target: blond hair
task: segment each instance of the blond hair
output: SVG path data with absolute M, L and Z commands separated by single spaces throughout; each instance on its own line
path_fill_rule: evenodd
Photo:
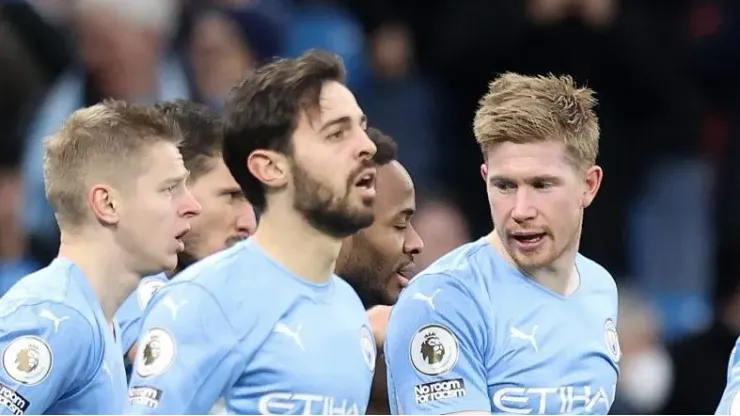
M 167 142 L 179 145 L 180 134 L 164 115 L 153 109 L 129 104 L 123 101 L 107 100 L 99 104 L 77 110 L 67 119 L 59 132 L 48 137 L 44 144 L 44 180 L 46 197 L 53 208 L 60 227 L 77 227 L 82 225 L 87 217 L 87 193 L 92 181 L 103 181 L 118 182 L 132 178 L 143 167 L 142 150 L 156 143 Z
M 598 155 L 599 135 L 598 119 L 594 111 L 596 101 L 593 90 L 576 86 L 571 76 L 525 76 L 514 73 L 505 73 L 490 83 L 488 93 L 481 98 L 474 120 L 474 135 L 485 156 L 490 147 L 503 142 L 524 143 L 543 141 L 558 141 L 564 144 L 569 157 L 578 165 L 595 164 Z

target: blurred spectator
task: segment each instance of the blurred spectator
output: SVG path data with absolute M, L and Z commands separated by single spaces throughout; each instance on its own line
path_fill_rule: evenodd
M 17 220 L 19 213 L 23 208 L 21 201 L 21 176 L 19 167 L 23 143 L 17 121 L 25 117 L 28 110 L 38 95 L 44 80 L 42 72 L 35 64 L 10 26 L 0 19 L 0 71 L 3 75 L 0 79 L 0 199 L 0 263 L 0 297 L 21 277 L 38 269 L 38 264 L 31 260 L 27 254 L 28 242 L 23 228 Z
M 668 402 L 662 410 L 662 414 L 713 414 L 719 404 L 725 385 L 730 354 L 740 333 L 740 262 L 740 247 L 735 242 L 721 247 L 718 251 L 716 264 L 717 276 L 714 287 L 714 302 L 715 308 L 714 319 L 710 327 L 672 345 L 670 351 L 675 376 Z
M 53 215 L 44 195 L 42 164 L 43 139 L 60 127 L 65 118 L 78 108 L 94 104 L 104 98 L 112 97 L 142 104 L 152 104 L 156 101 L 190 97 L 188 82 L 178 57 L 168 51 L 177 24 L 178 6 L 177 0 L 131 0 L 124 2 L 101 0 L 78 0 L 69 4 L 72 9 L 69 20 L 80 60 L 61 75 L 41 102 L 30 124 L 23 163 L 24 195 L 23 224 L 32 235 L 51 247 L 58 244 L 58 233 Z
M 292 24 L 287 41 L 285 53 L 289 56 L 298 56 L 307 49 L 318 48 L 334 52 L 343 58 L 347 71 L 347 79 L 349 87 L 353 90 L 364 82 L 367 72 L 364 56 L 364 35 L 358 20 L 344 8 L 342 2 L 333 0 L 295 0 L 291 20 Z
M 289 14 L 283 0 L 267 2 L 245 2 L 241 4 L 236 0 L 221 1 L 215 6 L 196 7 L 189 10 L 189 27 L 187 31 L 187 45 L 188 55 L 196 99 L 219 111 L 229 91 L 243 76 L 245 72 L 281 53 L 284 47 L 284 33 L 287 29 Z
M 424 242 L 424 250 L 414 258 L 419 272 L 444 255 L 463 244 L 468 243 L 471 239 L 469 227 L 463 214 L 449 198 L 444 197 L 442 193 L 436 192 L 434 196 L 418 197 L 417 211 L 413 221 L 416 230 Z
M 647 301 L 635 292 L 623 287 L 619 290 L 620 299 L 618 325 L 619 340 L 622 353 L 616 399 L 611 411 L 612 414 L 653 414 L 665 403 L 673 378 L 673 371 L 668 353 L 660 340 L 660 323 L 655 312 Z
M 212 9 L 195 17 L 189 38 L 188 51 L 189 61 L 192 69 L 193 81 L 199 100 L 215 109 L 220 110 L 229 91 L 243 76 L 247 70 L 255 67 L 258 61 L 253 51 L 243 39 L 237 24 L 224 13 Z
M 433 85 L 417 70 L 414 52 L 413 38 L 407 27 L 397 23 L 388 23 L 377 28 L 371 35 L 369 43 L 369 60 L 372 72 L 356 89 L 356 96 L 372 125 L 381 129 L 394 137 L 399 144 L 399 159 L 409 171 L 417 187 L 431 188 L 438 184 L 443 152 L 440 148 L 440 131 L 443 101 Z

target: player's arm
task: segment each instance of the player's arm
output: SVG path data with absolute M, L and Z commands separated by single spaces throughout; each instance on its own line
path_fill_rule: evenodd
M 740 357 L 737 353 L 738 346 L 740 343 L 740 338 L 739 338 L 730 355 L 727 374 L 727 383 L 721 399 L 715 414 L 722 415 L 740 415 Z
M 485 358 L 488 354 L 488 332 L 485 321 L 473 296 L 454 279 L 448 276 L 425 276 L 409 287 L 392 311 L 387 331 L 385 349 L 389 394 L 399 414 L 443 414 L 467 412 L 488 413 L 491 408 L 488 394 Z
M 129 399 L 125 411 L 129 414 L 207 414 L 217 400 L 243 370 L 243 360 L 237 349 L 238 341 L 226 315 L 211 294 L 198 285 L 190 282 L 166 285 L 154 298 L 145 313 L 132 376 L 129 387 Z
M 95 356 L 93 329 L 87 320 L 77 311 L 66 306 L 52 303 L 41 303 L 30 306 L 21 305 L 11 313 L 0 318 L 0 347 L 3 367 L 0 376 L 0 414 L 41 414 L 46 412 L 54 403 L 67 394 L 85 386 L 93 377 L 100 358 Z

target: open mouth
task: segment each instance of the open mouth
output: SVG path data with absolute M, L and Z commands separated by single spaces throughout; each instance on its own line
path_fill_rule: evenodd
M 542 232 L 516 232 L 509 234 L 512 239 L 516 241 L 516 242 L 521 248 L 528 249 L 536 248 L 544 239 L 548 233 Z
M 375 169 L 366 169 L 359 175 L 354 185 L 359 188 L 367 190 L 374 190 L 375 186 L 376 178 L 377 173 Z

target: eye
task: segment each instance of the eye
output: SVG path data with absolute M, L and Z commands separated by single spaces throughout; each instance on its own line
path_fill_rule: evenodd
M 517 187 L 515 183 L 510 181 L 497 181 L 493 183 L 494 187 L 503 192 L 509 192 L 515 190 Z
M 538 190 L 547 190 L 555 186 L 555 185 L 552 181 L 546 180 L 538 180 L 532 183 L 533 188 L 537 189 Z
M 328 138 L 328 139 L 335 140 L 339 140 L 343 139 L 346 133 L 346 130 L 343 129 L 329 135 Z

